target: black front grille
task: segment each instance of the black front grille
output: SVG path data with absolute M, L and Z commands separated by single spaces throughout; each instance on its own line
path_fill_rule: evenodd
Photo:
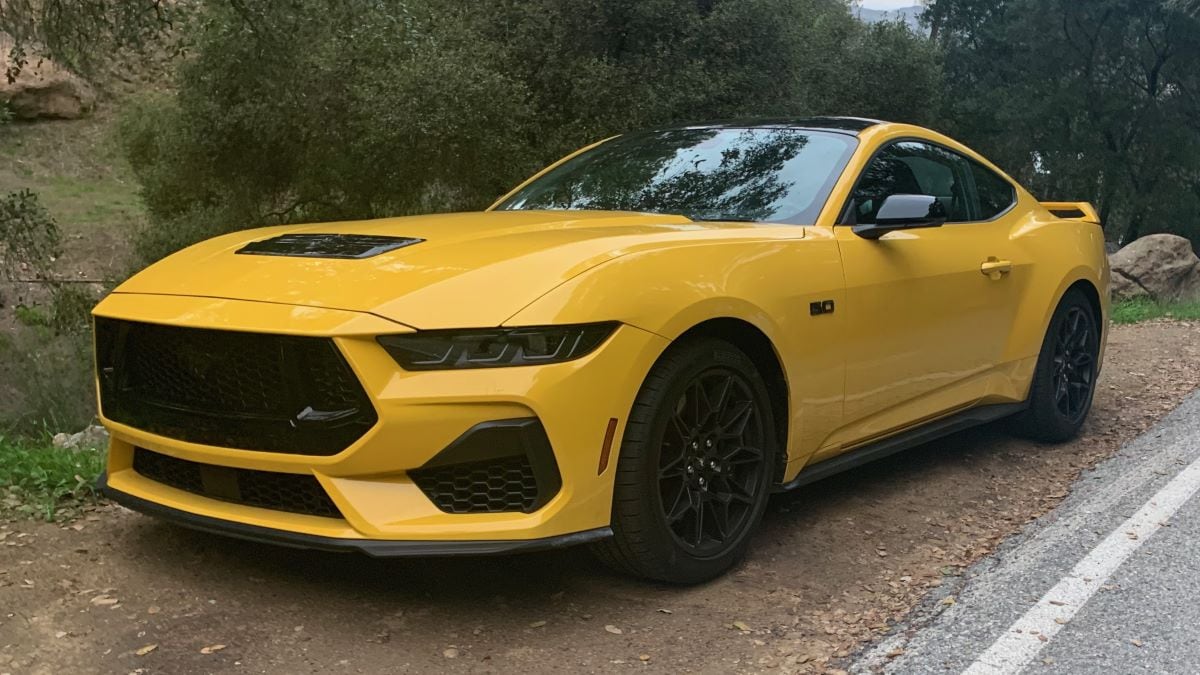
M 531 511 L 538 502 L 539 492 L 532 465 L 526 456 L 468 463 L 428 468 L 410 472 L 413 481 L 441 510 L 452 513 Z
M 133 469 L 140 475 L 168 486 L 214 499 L 251 506 L 294 513 L 341 519 L 341 513 L 314 476 L 231 468 L 199 463 L 172 457 L 137 447 L 134 453 Z
M 377 422 L 376 414 L 355 375 L 331 339 L 187 328 L 96 318 L 96 342 L 102 409 L 108 419 L 159 434 L 191 442 L 239 449 L 315 455 L 332 455 L 346 448 Z

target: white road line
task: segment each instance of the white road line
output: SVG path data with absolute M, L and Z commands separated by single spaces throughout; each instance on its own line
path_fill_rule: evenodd
M 1011 675 L 1020 672 L 1082 607 L 1134 551 L 1165 524 L 1181 506 L 1200 489 L 1200 458 L 1183 470 L 1084 558 L 1024 615 L 1016 621 L 962 675 Z

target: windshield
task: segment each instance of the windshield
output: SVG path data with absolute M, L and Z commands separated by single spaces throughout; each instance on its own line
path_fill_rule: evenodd
M 695 128 L 641 133 L 615 138 L 568 161 L 526 186 L 496 208 L 503 210 L 608 210 L 679 214 L 697 220 L 771 221 L 798 224 L 813 223 L 854 148 L 856 139 L 842 134 L 786 128 Z

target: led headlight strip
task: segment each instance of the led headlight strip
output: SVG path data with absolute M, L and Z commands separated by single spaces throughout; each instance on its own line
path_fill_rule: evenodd
M 600 346 L 617 328 L 618 322 L 553 326 L 508 328 L 420 331 L 414 333 L 380 336 L 378 341 L 403 369 L 414 371 L 464 369 L 552 364 L 580 358 Z

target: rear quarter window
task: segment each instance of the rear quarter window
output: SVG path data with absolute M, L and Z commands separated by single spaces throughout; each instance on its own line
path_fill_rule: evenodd
M 994 218 L 1012 206 L 1015 201 L 1015 190 L 1009 182 L 989 169 L 972 160 L 970 165 L 977 192 L 980 210 L 979 219 L 984 220 Z

